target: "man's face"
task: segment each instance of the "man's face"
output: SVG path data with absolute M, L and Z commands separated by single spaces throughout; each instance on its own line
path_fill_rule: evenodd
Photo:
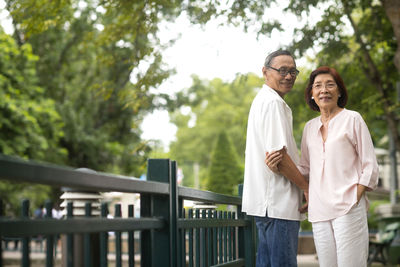
M 288 73 L 283 77 L 276 69 L 284 68 L 287 70 L 295 70 L 296 66 L 294 61 L 292 57 L 287 55 L 282 55 L 274 58 L 270 64 L 271 68 L 264 66 L 262 70 L 265 81 L 266 84 L 273 89 L 283 98 L 285 94 L 289 92 L 292 89 L 297 76 L 292 74 Z

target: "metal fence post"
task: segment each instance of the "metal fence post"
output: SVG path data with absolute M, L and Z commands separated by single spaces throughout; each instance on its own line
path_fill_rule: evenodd
M 128 266 L 133 267 L 135 263 L 135 246 L 134 231 L 128 231 Z M 128 217 L 130 218 L 134 218 L 134 205 L 130 204 L 129 206 L 128 204 Z
M 47 236 L 46 237 L 46 267 L 50 267 L 53 266 L 53 255 L 54 243 L 54 239 L 53 235 L 49 235 Z M 52 211 L 53 205 L 51 201 L 46 201 L 45 205 L 46 209 L 46 212 L 45 217 L 48 218 L 52 218 Z
M 29 267 L 30 265 L 30 260 L 29 256 L 30 252 L 30 237 L 23 237 L 22 240 L 22 266 L 25 267 Z M 26 199 L 22 201 L 22 215 L 21 217 L 25 218 L 29 218 L 29 200 Z
M 156 217 L 163 218 L 168 221 L 167 226 L 163 229 L 158 230 L 142 231 L 141 238 L 142 245 L 141 254 L 141 266 L 146 267 L 151 267 L 166 266 L 166 263 L 170 263 L 170 237 L 169 218 L 170 214 L 169 205 L 170 203 L 169 196 L 161 195 L 155 195 L 141 194 L 141 217 Z M 171 179 L 171 163 L 169 159 L 148 159 L 147 181 L 152 181 L 169 183 Z
M 115 266 L 118 267 L 122 267 L 122 235 L 121 231 L 115 231 L 115 262 L 116 260 Z M 115 210 L 114 215 L 115 218 L 120 218 L 122 217 L 121 204 L 115 204 L 114 209 Z
M 255 248 L 255 226 L 254 219 L 249 216 L 245 215 L 241 210 L 241 204 L 238 207 L 238 218 L 243 219 L 248 219 L 251 221 L 250 225 L 243 228 L 239 228 L 238 238 L 239 246 L 239 257 L 245 259 L 245 266 L 255 266 L 255 257 L 256 253 Z M 243 186 L 241 183 L 238 188 L 238 193 L 241 198 L 243 191 Z
M 171 165 L 171 174 L 169 177 L 170 190 L 169 199 L 169 205 L 170 239 L 170 266 L 172 267 L 178 265 L 178 235 L 177 223 L 178 219 L 178 208 L 177 185 L 177 179 L 176 175 L 177 171 L 177 165 L 176 161 L 172 161 L 170 167 Z
M 83 236 L 83 253 L 84 263 L 84 267 L 89 267 L 93 266 L 93 261 L 91 256 L 93 247 L 91 243 L 91 234 L 89 233 L 84 233 Z M 91 203 L 87 202 L 89 203 L 85 203 L 85 217 L 86 217 L 90 218 L 92 215 L 92 208 Z
M 63 266 L 66 267 L 73 267 L 74 261 L 73 262 L 74 256 L 74 246 L 73 248 L 74 240 L 74 235 L 72 234 L 67 234 L 64 238 L 65 243 L 66 244 L 62 246 L 63 253 L 62 251 L 62 256 L 65 257 L 65 261 L 62 261 Z M 73 216 L 73 203 L 68 201 L 67 206 L 67 210 L 66 217 L 70 220 Z M 64 243 L 62 238 L 62 244 Z
M 3 265 L 3 250 L 2 246 L 3 240 L 2 241 L 3 237 L 3 236 L 0 235 L 0 267 L 4 266 Z M 3 203 L 2 199 L 0 199 L 0 219 L 3 215 L 4 217 Z
M 100 235 L 100 267 L 107 267 L 108 265 L 108 258 L 107 260 L 108 252 L 108 232 L 101 232 Z M 108 207 L 107 203 L 102 203 L 101 206 L 101 217 L 103 218 L 107 218 L 108 212 Z

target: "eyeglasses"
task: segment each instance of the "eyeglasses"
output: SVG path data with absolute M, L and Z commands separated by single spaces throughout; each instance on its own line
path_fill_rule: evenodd
M 321 83 L 314 84 L 313 87 L 313 88 L 317 90 L 321 90 L 323 87 L 327 89 L 327 90 L 331 90 L 335 88 L 337 86 L 336 83 L 332 82 L 329 82 L 325 84 L 325 85 Z
M 282 67 L 278 69 L 274 68 L 270 66 L 267 67 L 270 68 L 278 72 L 279 72 L 279 74 L 283 77 L 287 76 L 287 75 L 289 72 L 292 77 L 296 77 L 299 73 L 299 70 L 298 70 L 294 68 L 289 69 L 284 67 Z

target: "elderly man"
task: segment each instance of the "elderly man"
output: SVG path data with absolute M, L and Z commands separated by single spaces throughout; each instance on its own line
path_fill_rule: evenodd
M 293 135 L 292 126 L 292 114 L 291 110 L 284 100 L 284 96 L 292 89 L 298 73 L 294 59 L 290 52 L 282 50 L 278 50 L 267 56 L 262 71 L 265 83 L 254 99 L 249 112 L 245 158 L 245 168 L 243 194 L 242 211 L 255 217 L 256 224 L 258 229 L 259 243 L 257 254 L 257 266 L 280 266 L 297 266 L 297 254 L 298 234 L 300 222 L 304 217 L 300 212 L 306 207 L 302 205 L 302 189 L 308 195 L 308 182 L 300 173 L 296 167 L 299 160 L 297 148 Z M 279 172 L 272 172 L 265 164 L 265 156 L 267 152 L 277 151 L 281 149 L 282 155 L 285 159 L 280 166 Z

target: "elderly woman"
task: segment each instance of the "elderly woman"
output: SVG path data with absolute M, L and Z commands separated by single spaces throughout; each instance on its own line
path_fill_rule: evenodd
M 320 112 L 319 116 L 307 122 L 303 132 L 301 147 L 301 159 L 298 168 L 303 175 L 309 178 L 309 192 L 308 219 L 312 224 L 314 240 L 319 260 L 320 266 L 366 266 L 368 254 L 367 200 L 365 194 L 365 190 L 372 190 L 376 187 L 378 178 L 378 167 L 370 134 L 366 124 L 358 112 L 345 109 L 348 97 L 346 88 L 342 79 L 335 69 L 323 65 L 312 72 L 305 93 L 306 101 L 311 109 Z M 282 163 L 282 155 L 277 152 L 267 154 L 266 163 L 271 169 L 276 171 Z

